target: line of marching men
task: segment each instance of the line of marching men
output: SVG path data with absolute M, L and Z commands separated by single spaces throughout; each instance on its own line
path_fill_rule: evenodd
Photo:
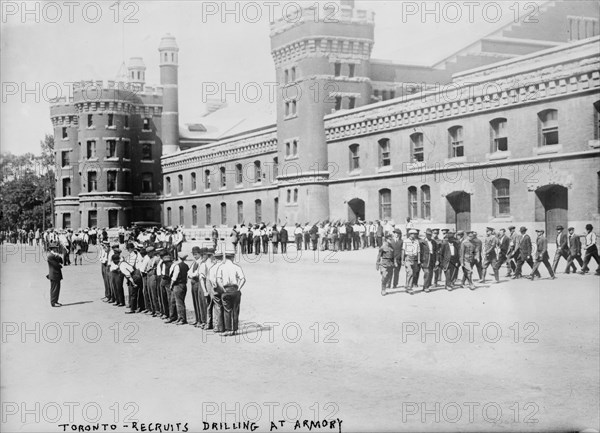
M 128 283 L 129 309 L 126 314 L 141 313 L 160 318 L 167 323 L 182 325 L 188 324 L 185 305 L 185 300 L 189 284 L 193 301 L 195 320 L 192 325 L 199 328 L 213 330 L 224 335 L 234 335 L 238 329 L 241 295 L 241 290 L 247 280 L 240 266 L 234 263 L 235 252 L 224 247 L 216 252 L 214 248 L 193 247 L 191 265 L 186 262 L 188 254 L 179 253 L 173 258 L 173 250 L 157 248 L 153 246 L 143 247 L 128 242 L 125 252 L 121 252 L 119 244 L 102 242 L 103 249 L 100 259 L 105 291 L 104 301 L 119 307 L 125 307 L 124 282 Z
M 589 272 L 588 264 L 592 258 L 599 264 L 595 274 L 600 276 L 600 264 L 598 255 L 597 238 L 592 225 L 587 224 L 584 247 L 585 255 L 582 262 L 581 253 L 582 246 L 580 236 L 574 233 L 574 228 L 570 227 L 567 234 L 562 226 L 557 226 L 556 243 L 557 247 L 552 266 L 549 261 L 548 242 L 543 230 L 536 230 L 535 251 L 526 227 L 521 227 L 517 233 L 514 226 L 508 227 L 509 233 L 503 228 L 496 231 L 491 227 L 486 227 L 486 235 L 483 241 L 478 238 L 476 231 L 462 231 L 454 232 L 444 228 L 440 239 L 440 229 L 426 229 L 424 238 L 419 238 L 419 230 L 409 229 L 407 239 L 402 240 L 402 230 L 396 229 L 390 234 L 386 234 L 384 243 L 379 250 L 375 268 L 381 272 L 381 294 L 385 296 L 390 288 L 397 288 L 401 269 L 403 264 L 406 272 L 406 292 L 413 294 L 418 287 L 419 275 L 423 272 L 423 291 L 428 292 L 442 282 L 442 274 L 445 278 L 444 287 L 450 291 L 467 283 L 470 289 L 474 291 L 473 272 L 477 269 L 480 283 L 485 283 L 487 268 L 492 269 L 496 283 L 500 282 L 500 270 L 506 262 L 507 276 L 515 279 L 523 277 L 523 267 L 526 263 L 531 269 L 531 273 L 526 277 L 532 280 L 542 277 L 538 269 L 542 263 L 549 272 L 551 280 L 556 278 L 556 270 L 562 257 L 567 261 L 565 273 L 576 272 L 575 262 L 581 266 L 581 275 Z M 462 282 L 457 284 L 459 271 L 462 270 Z

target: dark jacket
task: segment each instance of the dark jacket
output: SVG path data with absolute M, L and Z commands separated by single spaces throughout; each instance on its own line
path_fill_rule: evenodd
M 581 241 L 578 234 L 572 234 L 574 235 L 570 237 L 569 242 L 569 251 L 570 255 L 576 256 L 581 254 Z
M 438 256 L 437 247 L 438 249 L 437 243 L 432 239 L 429 241 L 431 242 L 433 251 L 429 251 L 429 245 L 426 238 L 420 241 L 420 255 L 421 255 L 420 259 L 422 267 L 425 268 L 433 267 L 434 266 Z
M 536 248 L 537 246 L 536 255 L 536 261 L 540 261 L 547 260 L 549 257 L 547 249 L 548 243 L 546 237 L 542 236 L 539 236 L 536 240 Z
M 558 237 L 557 235 L 558 244 L 557 245 L 557 249 L 563 252 L 564 253 L 568 253 L 569 251 L 569 242 L 567 232 L 566 234 L 563 230 Z
M 50 253 L 47 258 L 47 260 L 49 267 L 48 279 L 50 280 L 59 281 L 63 279 L 62 272 L 61 270 L 63 261 L 61 257 L 57 255 Z
M 451 262 L 456 265 L 459 262 L 460 246 L 456 239 L 452 239 L 450 240 L 444 240 L 441 246 L 440 259 L 441 267 L 445 270 L 447 270 Z M 454 248 L 454 254 L 451 254 L 450 244 L 452 244 Z
M 521 257 L 526 258 L 532 255 L 532 244 L 530 236 L 524 233 L 521 237 L 519 245 L 520 253 Z
M 506 256 L 508 251 L 510 247 L 510 239 L 508 236 L 504 235 L 503 237 L 498 239 L 498 244 L 500 251 L 500 255 Z
M 391 244 L 394 251 L 394 262 L 399 265 L 401 263 L 402 249 L 403 242 L 402 239 L 398 239 L 398 241 L 396 241 L 392 240 Z
M 280 236 L 280 242 L 283 243 L 287 243 L 288 241 L 288 233 L 287 231 L 283 226 L 280 230 L 279 234 Z

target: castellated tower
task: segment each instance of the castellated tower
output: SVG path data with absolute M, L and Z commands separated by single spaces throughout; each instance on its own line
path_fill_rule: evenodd
M 172 35 L 168 34 L 162 38 L 158 49 L 160 54 L 160 82 L 163 88 L 162 138 L 163 155 L 174 153 L 179 150 L 179 127 L 178 104 L 178 53 L 179 49 L 175 39 Z
M 141 57 L 131 57 L 129 61 L 128 68 L 128 81 L 131 90 L 136 90 L 140 91 L 144 89 L 145 81 L 145 75 L 146 67 Z
M 278 82 L 277 103 L 278 157 L 280 165 L 279 186 L 280 202 L 284 202 L 284 196 L 289 188 L 298 189 L 298 206 L 286 207 L 282 219 L 299 223 L 323 221 L 329 217 L 328 184 L 331 172 L 337 171 L 336 176 L 346 176 L 347 169 L 328 167 L 328 156 L 323 117 L 335 110 L 347 109 L 369 104 L 371 92 L 370 75 L 370 56 L 374 40 L 374 13 L 354 9 L 352 2 L 343 2 L 331 17 L 332 11 L 323 10 L 317 11 L 313 8 L 303 9 L 301 17 L 287 17 L 271 24 L 271 47 Z

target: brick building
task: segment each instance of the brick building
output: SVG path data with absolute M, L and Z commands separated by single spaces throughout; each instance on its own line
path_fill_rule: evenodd
M 257 222 L 294 224 L 327 220 L 386 219 L 402 224 L 410 216 L 419 228 L 430 226 L 481 230 L 488 225 L 524 224 L 531 228 L 574 225 L 580 230 L 586 222 L 598 222 L 600 74 L 598 4 L 594 2 L 547 2 L 540 6 L 536 24 L 511 23 L 429 67 L 397 64 L 370 58 L 374 40 L 374 14 L 354 8 L 353 1 L 343 1 L 334 23 L 315 18 L 313 9 L 305 9 L 300 20 L 280 20 L 271 24 L 271 49 L 279 85 L 274 111 L 257 122 L 235 117 L 227 109 L 217 107 L 196 124 L 181 126 L 176 137 L 177 106 L 176 45 L 173 39 L 167 44 L 173 55 L 160 83 L 168 82 L 169 95 L 163 94 L 163 126 L 168 111 L 169 134 L 157 132 L 156 143 L 164 142 L 160 166 L 162 179 L 162 223 L 181 226 L 194 233 L 212 225 L 224 227 Z

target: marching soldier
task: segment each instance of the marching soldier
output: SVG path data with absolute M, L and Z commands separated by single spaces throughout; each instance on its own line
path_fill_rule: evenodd
M 476 246 L 476 258 L 475 267 L 477 270 L 480 281 L 481 280 L 483 276 L 482 267 L 482 257 L 483 245 L 482 241 L 478 238 L 478 235 L 476 231 L 472 232 L 473 237 L 472 241 Z
M 465 281 L 467 281 L 471 290 L 475 290 L 472 277 L 473 269 L 476 264 L 477 258 L 477 244 L 473 241 L 474 237 L 473 232 L 467 232 L 468 238 L 461 244 L 460 257 L 460 261 L 463 271 L 463 286 Z
M 410 229 L 408 233 L 409 237 L 403 244 L 402 249 L 402 255 L 401 262 L 405 263 L 406 275 L 406 291 L 412 295 L 414 292 L 412 287 L 416 285 L 414 279 L 417 268 L 420 264 L 420 244 L 416 237 L 418 232 L 414 229 Z
M 516 230 L 515 226 L 508 226 L 509 234 L 509 249 L 507 255 L 507 272 L 506 277 L 511 277 L 516 269 L 516 260 L 518 257 L 518 248 L 520 241 L 519 235 L 514 231 Z
M 517 279 L 522 277 L 522 267 L 525 262 L 533 269 L 534 265 L 532 258 L 532 245 L 531 240 L 528 234 L 526 232 L 527 228 L 523 226 L 520 229 L 521 234 L 520 238 L 519 249 L 519 254 L 517 262 L 517 267 L 513 279 Z M 536 271 L 536 276 L 540 276 L 539 272 Z
M 217 284 L 222 294 L 222 303 L 224 323 L 224 336 L 228 336 L 235 335 L 238 329 L 240 305 L 241 301 L 241 290 L 246 282 L 245 276 L 240 266 L 232 262 L 235 256 L 235 252 L 231 251 L 224 251 L 224 261 L 219 267 L 217 274 Z
M 498 256 L 494 270 L 495 282 L 499 284 L 499 273 L 502 266 L 506 261 L 509 248 L 510 248 L 510 240 L 506 234 L 505 229 L 500 229 L 499 232 L 497 251 L 497 256 Z
M 402 233 L 400 229 L 394 229 L 392 236 L 392 246 L 394 250 L 394 264 L 393 271 L 392 284 L 393 288 L 398 288 L 399 277 L 402 261 L 401 263 L 402 255 L 402 247 L 403 243 L 402 238 Z
M 440 265 L 445 273 L 445 286 L 446 290 L 450 291 L 454 288 L 454 284 L 458 274 L 458 268 L 460 264 L 460 245 L 454 237 L 454 232 L 448 230 L 447 237 L 442 243 Z
M 380 247 L 376 262 L 376 268 L 381 274 L 381 296 L 387 296 L 387 291 L 390 287 L 393 275 L 393 271 L 395 264 L 394 255 L 395 257 L 394 249 L 392 242 L 392 235 L 386 235 L 384 244 Z
M 483 253 L 484 261 L 482 269 L 483 274 L 481 276 L 480 282 L 485 283 L 486 272 L 488 267 L 490 264 L 495 273 L 497 258 L 496 253 L 496 249 L 498 245 L 498 239 L 494 233 L 494 229 L 490 227 L 486 227 L 486 237 L 483 245 L 484 249 Z M 496 280 L 498 279 L 495 274 Z
M 575 266 L 573 262 L 574 260 L 578 262 L 581 268 L 583 264 L 581 257 L 581 242 L 579 236 L 574 233 L 574 228 L 569 226 L 568 230 L 569 234 L 569 257 L 567 261 L 567 266 L 565 271 L 566 275 L 570 273 L 570 268 Z
M 569 253 L 569 236 L 565 233 L 562 225 L 558 225 L 556 228 L 557 232 L 556 241 L 556 251 L 554 257 L 552 268 L 554 273 L 556 274 L 556 270 L 558 266 L 561 257 L 565 259 L 568 263 Z M 576 268 L 574 264 L 571 263 L 572 272 L 576 272 Z
M 426 292 L 430 292 L 430 288 L 433 278 L 434 270 L 439 264 L 437 260 L 438 256 L 437 243 L 432 239 L 433 232 L 431 229 L 427 229 L 425 238 L 421 243 L 421 256 L 420 260 L 424 273 L 424 281 L 423 290 Z
M 539 229 L 535 231 L 537 232 L 536 246 L 536 259 L 531 274 L 529 278 L 533 281 L 536 275 L 539 277 L 541 276 L 538 271 L 540 263 L 543 263 L 550 274 L 551 279 L 555 279 L 555 275 L 553 271 L 552 267 L 549 262 L 549 257 L 547 249 L 547 240 L 544 235 L 544 230 Z

